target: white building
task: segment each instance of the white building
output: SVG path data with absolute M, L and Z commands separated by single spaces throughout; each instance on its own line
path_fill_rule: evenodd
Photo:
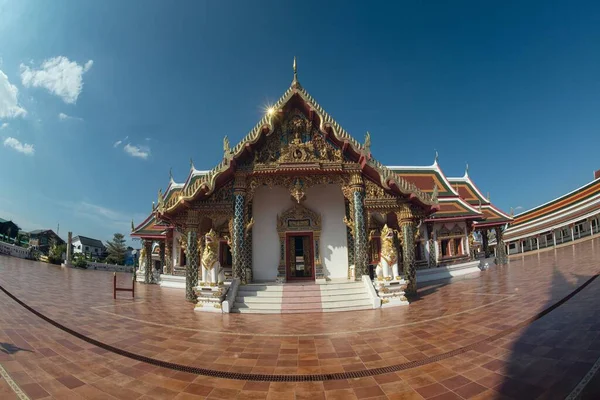
M 104 244 L 99 240 L 83 236 L 75 236 L 72 241 L 73 249 L 73 253 L 83 253 L 89 256 L 96 257 L 100 257 L 106 250 Z

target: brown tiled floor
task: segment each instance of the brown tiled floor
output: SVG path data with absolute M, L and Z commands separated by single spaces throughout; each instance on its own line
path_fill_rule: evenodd
M 132 360 L 95 346 L 59 330 L 17 304 L 5 294 L 0 292 L 0 364 L 30 398 L 171 398 L 372 399 L 531 398 L 565 398 L 600 356 L 600 313 L 596 304 L 600 294 L 600 278 L 594 281 L 562 306 L 527 326 L 492 341 L 483 342 L 461 354 L 439 360 L 430 358 L 473 344 L 510 328 L 557 302 L 600 271 L 600 239 L 596 239 L 572 246 L 511 261 L 511 265 L 489 269 L 478 277 L 447 284 L 430 284 L 419 289 L 419 296 L 408 307 L 343 313 L 276 315 L 218 315 L 193 312 L 193 305 L 184 301 L 182 291 L 138 284 L 135 302 L 121 292 L 116 302 L 112 298 L 112 273 L 67 269 L 0 256 L 0 285 L 33 308 L 71 329 L 112 346 L 159 360 L 220 371 L 260 374 L 327 374 L 378 368 L 424 359 L 424 366 L 356 379 L 329 380 L 322 382 L 264 382 L 220 379 L 171 370 Z M 0 398 L 12 398 L 12 389 L 0 378 Z M 122 275 L 123 284 L 131 277 Z

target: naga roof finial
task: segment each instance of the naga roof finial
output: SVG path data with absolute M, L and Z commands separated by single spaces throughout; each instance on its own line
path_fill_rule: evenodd
M 469 167 L 468 163 L 466 163 L 465 176 L 469 177 L 468 176 L 469 172 Z
M 193 160 L 190 156 L 190 167 L 191 169 L 195 169 L 193 161 Z
M 135 230 L 133 218 L 131 221 L 131 231 L 133 232 Z
M 365 153 L 369 154 L 370 152 L 371 140 L 371 136 L 369 131 L 367 131 L 365 137 L 364 147 Z
M 438 163 L 439 155 L 437 150 L 435 150 L 435 153 L 434 164 L 437 164 Z
M 230 143 L 227 135 L 226 134 L 223 140 L 223 148 L 225 157 L 227 157 L 230 153 L 231 152 L 230 147 Z
M 173 180 L 172 167 L 171 166 L 169 170 L 169 174 L 170 180 L 174 181 Z

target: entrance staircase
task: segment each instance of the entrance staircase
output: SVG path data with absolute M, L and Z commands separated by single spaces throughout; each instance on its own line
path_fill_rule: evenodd
M 260 313 L 258 314 L 329 312 L 373 309 L 373 303 L 363 283 L 350 281 L 337 283 L 317 284 L 313 282 L 307 283 L 269 284 L 253 284 L 243 285 L 239 287 L 232 312 L 241 313 Z

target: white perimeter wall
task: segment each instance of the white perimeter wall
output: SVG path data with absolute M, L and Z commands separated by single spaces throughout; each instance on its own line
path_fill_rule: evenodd
M 261 187 L 256 190 L 253 201 L 253 215 L 255 222 L 252 230 L 253 238 L 253 272 L 254 280 L 261 281 L 272 281 L 276 279 L 279 260 L 279 237 L 276 229 L 277 215 L 294 206 L 287 188 L 277 187 L 270 189 L 266 187 Z M 346 226 L 343 221 L 344 215 L 344 199 L 339 185 L 318 185 L 307 190 L 306 199 L 302 204 L 321 215 L 322 221 L 321 241 L 320 242 L 321 258 L 326 276 L 332 278 L 347 278 L 348 259 L 347 254 Z

